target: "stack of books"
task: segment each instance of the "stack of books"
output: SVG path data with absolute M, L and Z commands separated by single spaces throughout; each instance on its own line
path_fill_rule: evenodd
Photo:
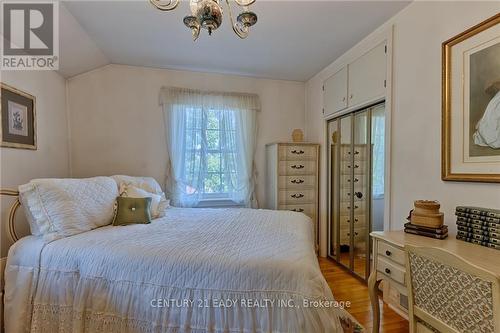
M 457 234 L 456 238 L 465 241 L 500 250 L 500 210 L 474 207 L 458 206 L 455 213 L 457 217 Z
M 404 228 L 405 226 L 404 232 L 409 233 L 439 239 L 445 239 L 448 235 L 448 229 L 447 225 L 443 225 L 440 227 L 436 228 L 416 225 L 409 222 L 407 223 L 405 223 Z

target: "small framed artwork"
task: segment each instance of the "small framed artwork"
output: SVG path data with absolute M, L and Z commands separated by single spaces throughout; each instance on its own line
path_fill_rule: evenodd
M 442 59 L 443 63 L 442 80 L 442 179 L 446 181 L 500 182 L 500 13 L 475 26 L 452 38 L 442 44 Z
M 1 146 L 6 147 L 28 149 L 37 150 L 36 118 L 36 114 L 35 97 L 25 92 L 19 90 L 1 82 L 0 114 L 1 132 L 0 131 L 1 141 Z

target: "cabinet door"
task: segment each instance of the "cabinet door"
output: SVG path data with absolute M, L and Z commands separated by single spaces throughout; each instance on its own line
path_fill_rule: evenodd
M 349 65 L 348 106 L 354 106 L 372 100 L 385 94 L 386 66 L 386 54 L 385 49 L 386 43 L 384 42 L 357 59 Z
M 329 78 L 324 82 L 324 115 L 327 116 L 337 112 L 347 107 L 347 68 L 345 67 L 339 71 Z

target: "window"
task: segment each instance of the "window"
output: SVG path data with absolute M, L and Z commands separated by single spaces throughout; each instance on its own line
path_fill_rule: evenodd
M 167 147 L 169 160 L 167 174 L 167 194 L 175 206 L 191 207 L 212 205 L 216 201 L 225 205 L 229 203 L 247 206 L 256 206 L 254 191 L 255 183 L 254 159 L 257 124 L 257 111 L 260 109 L 258 95 L 205 92 L 178 88 L 163 88 L 159 97 L 164 110 Z
M 235 160 L 238 156 L 235 143 L 235 112 L 212 109 L 206 110 L 199 108 L 187 108 L 186 125 L 186 136 L 185 134 L 186 148 L 183 158 L 185 167 L 183 171 L 185 173 L 184 178 L 192 181 L 186 185 L 186 193 L 194 193 L 199 186 L 199 191 L 202 195 L 202 199 L 228 199 L 234 183 L 236 175 L 236 169 Z M 193 182 L 196 173 L 201 173 L 204 175 L 199 185 Z

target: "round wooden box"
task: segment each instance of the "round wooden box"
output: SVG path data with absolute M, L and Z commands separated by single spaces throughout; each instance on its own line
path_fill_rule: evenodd
M 413 203 L 415 207 L 411 214 L 411 224 L 422 226 L 434 228 L 439 228 L 443 225 L 444 221 L 444 214 L 439 211 L 440 206 L 439 202 L 435 201 L 425 200 L 418 200 Z

